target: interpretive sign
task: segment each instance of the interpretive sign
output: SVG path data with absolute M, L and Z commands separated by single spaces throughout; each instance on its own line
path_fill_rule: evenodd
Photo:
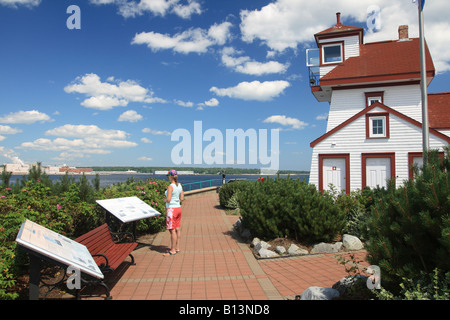
M 102 200 L 97 200 L 96 202 L 107 211 L 113 215 L 117 218 L 123 223 L 127 223 L 136 221 L 157 216 L 161 214 L 161 213 L 157 211 L 146 203 L 137 197 L 128 197 L 126 198 L 121 198 Z
M 87 248 L 83 245 L 64 236 L 48 229 L 38 224 L 28 220 L 26 220 L 22 225 L 16 238 L 16 242 L 20 245 L 34 252 L 65 265 L 78 268 L 85 273 L 96 278 L 103 279 L 104 277 Z

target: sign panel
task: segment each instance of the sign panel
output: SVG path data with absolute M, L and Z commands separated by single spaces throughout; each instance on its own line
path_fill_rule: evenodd
M 157 211 L 146 203 L 137 197 L 129 197 L 125 198 L 121 198 L 102 200 L 98 200 L 96 201 L 99 205 L 119 219 L 123 223 L 133 222 L 142 219 L 154 217 L 160 215 L 161 213 Z
M 38 224 L 28 220 L 26 220 L 22 225 L 16 238 L 17 243 L 29 249 L 68 266 L 77 267 L 83 272 L 97 278 L 102 279 L 105 277 L 104 276 L 98 267 L 89 251 L 85 246 L 62 235 L 48 229 Z

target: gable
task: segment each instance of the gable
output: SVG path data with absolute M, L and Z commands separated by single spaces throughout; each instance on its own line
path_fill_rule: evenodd
M 371 107 L 366 108 L 345 121 L 317 139 L 311 142 L 310 146 L 315 147 L 319 143 L 324 140 L 346 127 L 358 119 L 364 117 L 376 108 L 380 108 L 385 112 L 389 114 L 393 115 L 421 129 L 423 124 L 381 103 L 377 102 L 370 106 Z M 430 128 L 429 133 L 449 143 L 450 143 L 450 137 L 443 134 L 434 129 Z

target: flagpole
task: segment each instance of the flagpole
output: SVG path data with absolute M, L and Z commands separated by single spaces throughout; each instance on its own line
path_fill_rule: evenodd
M 423 11 L 423 1 L 418 0 L 419 26 L 420 49 L 421 69 L 421 81 L 422 103 L 422 136 L 423 148 L 423 156 L 424 166 L 427 161 L 427 153 L 429 149 L 429 129 L 428 110 L 427 87 L 426 59 L 425 48 L 424 32 Z

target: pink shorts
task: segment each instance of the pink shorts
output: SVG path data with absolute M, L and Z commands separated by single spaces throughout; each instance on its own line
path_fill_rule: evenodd
M 171 229 L 175 229 L 180 227 L 181 219 L 181 211 L 182 213 L 181 207 L 178 207 L 174 208 L 167 208 L 166 215 L 167 216 L 166 221 L 166 228 L 170 230 Z

